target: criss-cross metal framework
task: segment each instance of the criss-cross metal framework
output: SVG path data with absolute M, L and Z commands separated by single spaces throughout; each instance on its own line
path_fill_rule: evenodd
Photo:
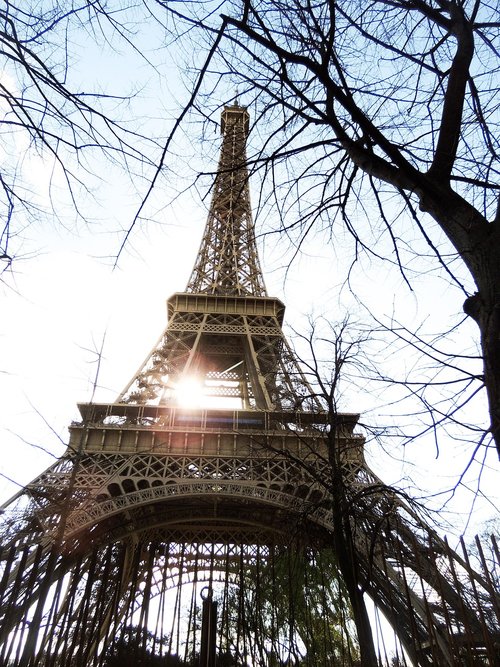
M 221 120 L 223 140 L 218 169 L 214 183 L 212 200 L 206 227 L 192 275 L 187 288 L 187 292 L 221 295 L 266 297 L 266 290 L 258 256 L 251 209 L 246 153 L 246 144 L 249 127 L 249 115 L 247 110 L 238 106 L 224 108 Z
M 232 105 L 222 113 L 223 144 L 206 231 L 187 290 L 168 299 L 168 328 L 115 404 L 80 404 L 81 422 L 71 424 L 67 453 L 6 504 L 1 519 L 0 590 L 0 664 L 25 666 L 143 664 L 196 664 L 201 648 L 201 591 L 208 588 L 219 609 L 214 634 L 219 665 L 300 666 L 357 665 L 360 653 L 346 588 L 333 545 L 337 516 L 334 501 L 341 485 L 358 585 L 388 620 L 398 640 L 400 665 L 407 660 L 416 665 L 493 665 L 498 656 L 498 598 L 487 556 L 478 544 L 478 559 L 474 568 L 465 548 L 460 556 L 422 520 L 417 512 L 377 478 L 363 460 L 363 438 L 355 433 L 357 414 L 328 414 L 303 375 L 282 332 L 284 305 L 267 295 L 258 261 L 251 216 L 245 150 L 249 119 L 246 109 Z

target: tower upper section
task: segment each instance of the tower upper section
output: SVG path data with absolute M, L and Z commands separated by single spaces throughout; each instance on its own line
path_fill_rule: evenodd
M 249 115 L 246 108 L 236 105 L 224 107 L 221 117 L 222 146 L 207 223 L 192 275 L 187 286 L 186 292 L 233 296 L 266 296 L 266 290 L 257 252 L 250 200 L 248 172 L 246 158 L 246 144 L 249 128 Z
M 118 403 L 164 406 L 175 409 L 198 408 L 268 411 L 321 409 L 284 336 L 282 329 L 284 306 L 280 300 L 267 296 L 261 269 L 259 264 L 250 203 L 246 150 L 250 115 L 245 108 L 235 105 L 224 108 L 222 115 L 222 147 L 207 224 L 193 272 L 185 292 L 172 295 L 168 300 L 168 325 L 163 335 L 135 376 L 120 395 Z

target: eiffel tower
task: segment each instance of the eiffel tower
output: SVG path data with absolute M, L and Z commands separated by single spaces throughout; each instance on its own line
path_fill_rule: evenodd
M 234 104 L 222 110 L 222 147 L 206 228 L 187 289 L 168 298 L 168 324 L 159 342 L 115 403 L 80 403 L 81 421 L 72 424 L 66 453 L 3 506 L 0 530 L 0 664 L 21 666 L 200 665 L 258 665 L 263 667 L 385 664 L 383 655 L 367 649 L 367 637 L 358 606 L 372 599 L 371 635 L 382 615 L 396 637 L 397 664 L 432 665 L 493 665 L 498 657 L 498 597 L 482 550 L 478 572 L 472 568 L 466 550 L 461 557 L 394 491 L 386 487 L 364 462 L 364 438 L 355 432 L 358 415 L 332 411 L 303 374 L 282 330 L 285 305 L 267 294 L 259 262 L 251 212 L 246 155 L 249 115 L 246 108 Z

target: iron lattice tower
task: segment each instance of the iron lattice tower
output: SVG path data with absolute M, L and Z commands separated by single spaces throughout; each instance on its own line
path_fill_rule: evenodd
M 222 112 L 221 125 L 223 143 L 216 177 L 213 189 L 213 198 L 205 231 L 192 275 L 187 287 L 188 292 L 238 296 L 249 296 L 263 297 L 267 296 L 258 256 L 251 210 L 246 155 L 246 141 L 249 128 L 249 116 L 247 111 L 239 107 L 228 107 Z
M 284 305 L 267 294 L 259 263 L 252 221 L 245 150 L 250 118 L 245 108 L 230 105 L 222 113 L 223 144 L 206 229 L 187 290 L 168 299 L 168 328 L 115 404 L 80 403 L 81 422 L 71 424 L 66 454 L 7 503 L 2 514 L 0 592 L 0 663 L 7 665 L 108 665 L 125 638 L 133 664 L 143 664 L 144 655 L 181 658 L 191 665 L 203 633 L 217 641 L 219 664 L 252 665 L 355 665 L 359 651 L 351 637 L 352 624 L 333 540 L 341 520 L 348 529 L 357 588 L 367 593 L 387 618 L 413 664 L 426 665 L 494 664 L 498 603 L 486 563 L 481 576 L 471 568 L 466 551 L 459 557 L 397 494 L 386 488 L 367 466 L 363 454 L 363 437 L 354 433 L 358 414 L 329 414 L 300 369 L 282 331 Z M 218 595 L 220 611 L 217 623 L 203 630 L 198 619 L 197 595 L 206 586 L 210 597 Z M 334 512 L 340 483 L 345 511 L 343 518 Z M 201 649 L 202 664 L 214 665 L 215 653 Z M 188 408 L 181 398 L 187 390 L 193 403 Z M 187 589 L 189 600 L 182 607 L 181 590 Z

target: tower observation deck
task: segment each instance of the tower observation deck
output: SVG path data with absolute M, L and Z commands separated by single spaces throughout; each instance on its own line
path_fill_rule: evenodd
M 415 665 L 493 665 L 498 656 L 498 599 L 484 557 L 480 573 L 472 569 L 467 552 L 457 555 L 396 492 L 387 488 L 365 463 L 363 437 L 356 433 L 357 413 L 333 413 L 302 371 L 283 333 L 284 304 L 267 294 L 259 261 L 251 208 L 246 152 L 250 121 L 247 109 L 235 104 L 222 110 L 222 146 L 205 232 L 186 290 L 167 299 L 168 321 L 161 338 L 114 403 L 79 403 L 81 420 L 71 424 L 67 452 L 4 505 L 0 526 L 0 664 L 27 667 L 142 665 L 312 666 L 386 664 L 370 642 L 377 629 L 368 627 L 362 607 L 367 597 L 393 628 L 399 658 Z

